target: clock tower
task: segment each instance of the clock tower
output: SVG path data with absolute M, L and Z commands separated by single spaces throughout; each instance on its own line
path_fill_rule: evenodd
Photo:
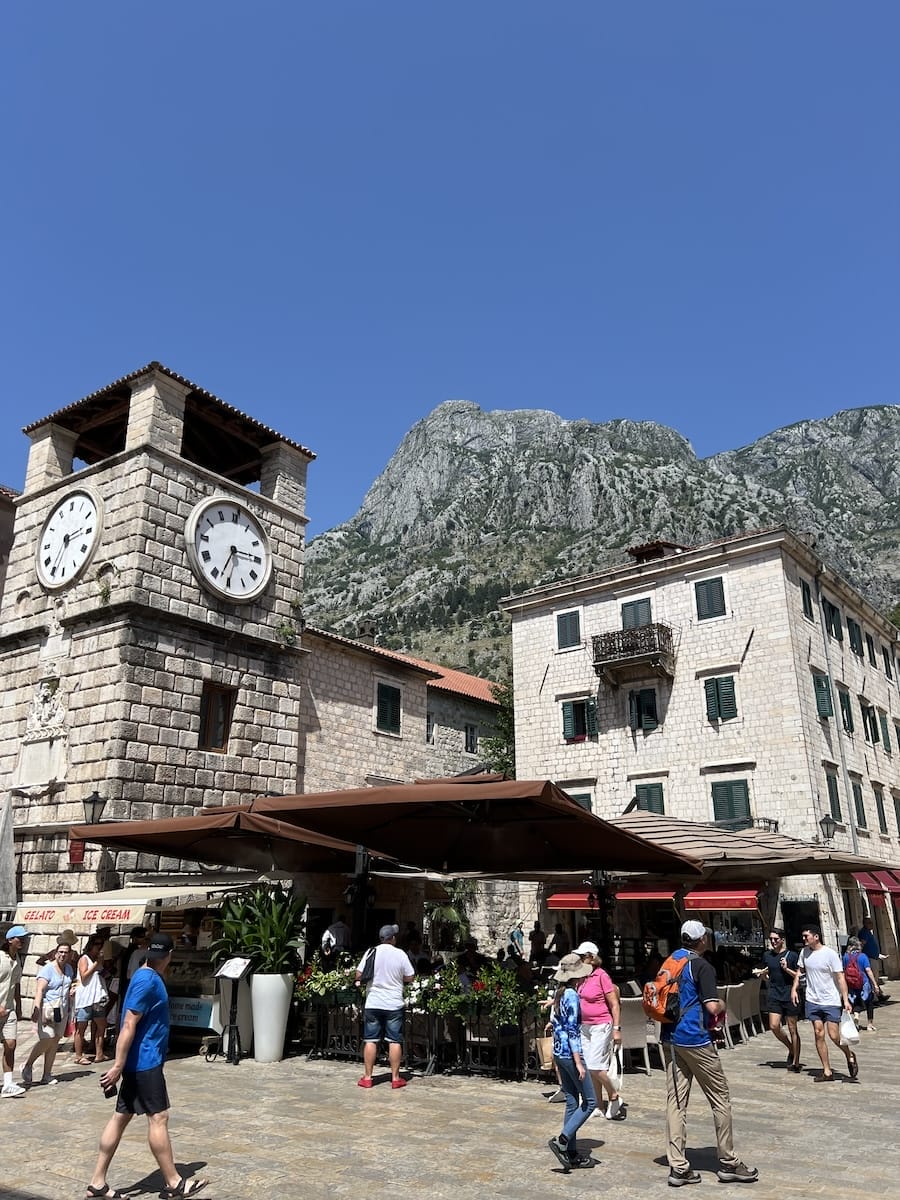
M 26 428 L 31 444 L 24 490 L 16 502 L 14 532 L 0 614 L 0 660 L 5 700 L 0 716 L 0 783 L 12 806 L 19 890 L 23 894 L 83 891 L 115 884 L 109 870 L 158 869 L 158 861 L 120 853 L 115 864 L 90 847 L 84 872 L 70 869 L 67 827 L 84 819 L 83 801 L 96 790 L 105 801 L 105 819 L 144 819 L 190 814 L 206 803 L 237 803 L 266 792 L 293 792 L 297 784 L 306 470 L 315 455 L 155 362 Z

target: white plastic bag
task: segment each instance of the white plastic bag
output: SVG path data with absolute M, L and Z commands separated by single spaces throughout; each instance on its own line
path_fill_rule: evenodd
M 617 1045 L 614 1049 L 611 1059 L 608 1075 L 611 1084 L 615 1092 L 621 1094 L 622 1081 L 623 1077 L 622 1052 L 621 1048 Z
M 851 1014 L 845 1011 L 842 1014 L 840 1022 L 840 1044 L 845 1046 L 858 1044 L 860 1040 L 859 1031 Z

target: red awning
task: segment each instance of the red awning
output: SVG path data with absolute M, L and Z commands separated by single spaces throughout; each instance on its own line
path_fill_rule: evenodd
M 882 896 L 883 892 L 882 886 L 878 879 L 872 874 L 865 872 L 856 872 L 852 876 L 862 888 L 868 893 L 874 893 Z
M 547 903 L 548 910 L 555 911 L 567 910 L 584 911 L 597 909 L 596 898 L 587 889 L 574 892 L 557 893 L 548 898 Z
M 675 894 L 674 889 L 656 888 L 634 888 L 628 889 L 626 888 L 615 893 L 616 901 L 673 901 Z
M 747 910 L 758 909 L 758 888 L 726 889 L 716 888 L 695 889 L 684 896 L 684 908 L 690 910 L 721 911 Z
M 895 875 L 886 870 L 884 871 L 878 871 L 874 872 L 874 876 L 885 889 L 887 891 L 895 895 L 900 895 L 900 882 Z

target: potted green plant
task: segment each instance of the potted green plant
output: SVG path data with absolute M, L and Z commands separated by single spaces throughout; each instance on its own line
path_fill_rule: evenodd
M 221 916 L 221 935 L 212 948 L 215 959 L 240 956 L 251 960 L 251 997 L 254 1055 L 257 1061 L 272 1062 L 282 1059 L 295 973 L 299 963 L 305 925 L 306 899 L 295 896 L 289 888 L 275 884 L 261 884 L 229 896 L 223 905 Z

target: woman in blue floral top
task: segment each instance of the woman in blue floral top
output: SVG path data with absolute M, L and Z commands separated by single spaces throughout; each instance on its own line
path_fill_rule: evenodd
M 584 1064 L 580 1031 L 580 1004 L 578 994 L 570 984 L 589 975 L 593 968 L 574 953 L 561 958 L 554 978 L 559 985 L 554 996 L 549 1024 L 553 1034 L 553 1055 L 566 1101 L 565 1117 L 561 1134 L 549 1140 L 549 1147 L 567 1174 L 573 1168 L 588 1168 L 596 1165 L 596 1161 L 588 1154 L 579 1154 L 575 1134 L 598 1106 L 590 1074 Z

